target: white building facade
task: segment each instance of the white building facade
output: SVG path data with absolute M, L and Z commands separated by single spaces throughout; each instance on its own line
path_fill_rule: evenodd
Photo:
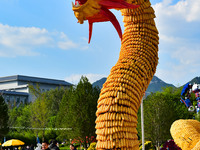
M 63 87 L 64 88 L 68 88 L 73 85 L 63 80 L 50 79 L 44 78 L 35 77 L 19 75 L 14 75 L 12 76 L 0 77 L 0 94 L 2 94 L 4 98 L 6 103 L 14 103 L 15 101 L 16 105 L 17 105 L 21 103 L 29 103 L 35 100 L 35 96 L 31 93 L 31 91 L 29 87 L 31 84 L 35 89 L 37 85 L 38 85 L 41 91 L 42 92 L 49 91 L 49 90 Z

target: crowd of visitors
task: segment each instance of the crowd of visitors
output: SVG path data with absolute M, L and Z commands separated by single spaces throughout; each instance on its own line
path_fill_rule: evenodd
M 58 146 L 57 147 L 58 143 L 56 140 L 52 140 L 50 144 L 49 145 L 48 141 L 43 141 L 42 144 L 42 150 L 60 150 Z
M 60 150 L 59 148 L 59 144 L 56 140 L 52 140 L 49 144 L 49 142 L 45 140 L 41 143 L 43 144 L 37 143 L 37 147 L 36 148 L 32 145 L 26 146 L 12 147 L 8 147 L 2 149 L 4 150 Z M 70 145 L 70 150 L 77 150 L 75 145 L 71 144 Z
M 52 140 L 50 144 L 49 145 L 48 141 L 43 141 L 42 144 L 42 150 L 60 150 L 58 146 L 58 142 L 56 140 Z M 72 144 L 70 144 L 70 150 L 77 150 L 75 146 Z

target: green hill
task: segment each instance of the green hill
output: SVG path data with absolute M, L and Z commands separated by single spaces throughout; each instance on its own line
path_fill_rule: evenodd
M 101 89 L 103 86 L 103 85 L 105 82 L 107 78 L 105 77 L 103 78 L 99 80 L 98 80 L 92 84 L 94 87 L 97 86 Z
M 157 77 L 155 76 L 153 76 L 153 78 L 150 83 L 146 91 L 146 93 L 147 95 L 151 93 L 152 91 L 153 93 L 158 91 L 162 91 L 163 88 L 168 87 L 176 87 L 172 84 L 169 84 L 163 81 Z
M 171 86 L 172 87 L 176 87 L 172 84 L 170 84 L 166 83 L 160 79 L 158 77 L 154 76 L 149 85 L 147 91 L 146 90 L 147 95 L 151 93 L 151 92 L 162 91 L 162 88 Z M 91 85 L 96 86 L 97 86 L 101 89 L 107 78 L 101 78 L 103 79 L 98 80 Z

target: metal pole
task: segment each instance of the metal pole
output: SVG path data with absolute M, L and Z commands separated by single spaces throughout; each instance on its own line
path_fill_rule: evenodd
M 144 123 L 143 110 L 143 103 L 144 95 L 141 102 L 141 123 L 142 137 L 142 150 L 145 150 L 144 141 Z

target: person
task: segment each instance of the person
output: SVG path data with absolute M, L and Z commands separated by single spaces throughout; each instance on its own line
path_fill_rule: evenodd
M 76 147 L 72 144 L 70 144 L 70 150 L 76 150 Z
M 56 140 L 52 140 L 50 145 L 49 146 L 50 150 L 60 150 L 58 146 L 57 148 L 57 141 Z
M 42 144 L 42 150 L 50 150 L 48 146 L 49 146 L 49 143 L 47 141 L 43 141 Z

